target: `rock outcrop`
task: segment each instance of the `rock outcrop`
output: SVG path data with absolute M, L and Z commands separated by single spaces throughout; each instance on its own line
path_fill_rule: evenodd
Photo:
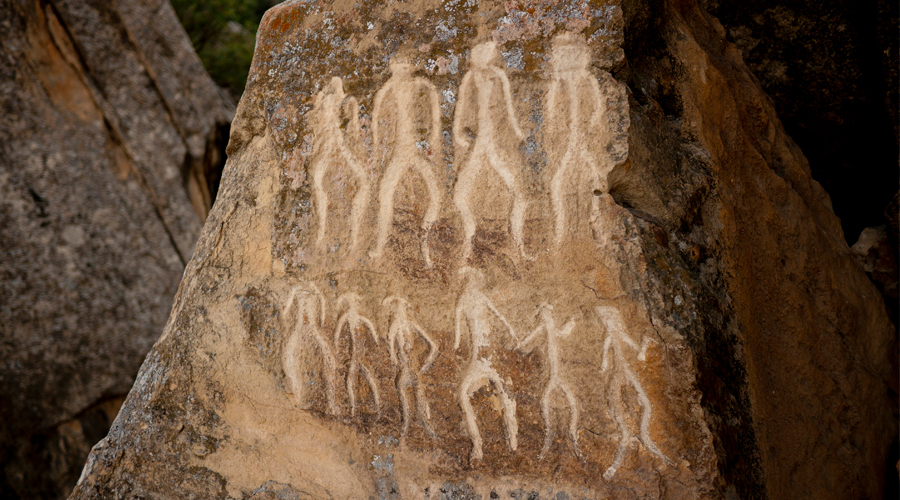
M 216 170 L 224 159 L 223 140 L 230 124 L 231 106 L 205 73 L 167 1 L 104 2 L 7 0 L 0 2 L 0 110 L 0 361 L 0 498 L 63 498 L 71 492 L 90 447 L 105 435 L 147 352 L 160 334 L 185 265 L 189 259 L 211 200 L 205 169 Z
M 811 178 L 805 157 L 784 131 L 769 101 L 718 23 L 690 0 L 645 3 L 394 2 L 329 5 L 288 3 L 269 10 L 262 24 L 249 82 L 234 121 L 222 186 L 176 298 L 166 330 L 149 355 L 108 437 L 94 448 L 72 498 L 372 498 L 879 498 L 888 446 L 896 431 L 888 391 L 893 330 L 879 294 L 852 256 L 824 190 Z

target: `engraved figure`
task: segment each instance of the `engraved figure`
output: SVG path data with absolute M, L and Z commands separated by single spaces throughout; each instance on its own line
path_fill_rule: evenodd
M 411 61 L 403 56 L 394 56 L 389 63 L 392 75 L 375 96 L 372 123 L 373 144 L 376 150 L 381 147 L 382 140 L 393 143 L 379 187 L 379 205 L 376 249 L 369 254 L 374 258 L 381 256 L 392 226 L 395 192 L 403 176 L 409 171 L 417 173 L 425 183 L 429 197 L 429 204 L 422 223 L 422 228 L 425 234 L 422 243 L 422 253 L 427 266 L 432 266 L 428 244 L 429 231 L 438 217 L 442 199 L 442 192 L 433 169 L 433 162 L 430 158 L 441 149 L 440 105 L 437 89 L 424 78 L 413 76 L 414 67 Z M 414 114 L 418 103 L 426 104 L 430 120 L 428 124 L 418 124 Z M 381 122 L 389 119 L 394 124 L 393 137 L 383 137 L 380 130 Z M 417 141 L 417 127 L 422 126 L 427 130 L 427 143 Z
M 552 306 L 545 302 L 540 305 L 539 310 L 542 322 L 538 327 L 519 344 L 519 349 L 522 350 L 536 339 L 541 331 L 546 332 L 546 355 L 550 370 L 550 376 L 541 399 L 542 416 L 545 424 L 545 436 L 542 450 L 539 456 L 539 460 L 543 460 L 549 450 L 552 439 L 552 429 L 550 419 L 550 399 L 554 391 L 560 391 L 566 398 L 570 411 L 569 436 L 574 452 L 579 456 L 577 428 L 578 416 L 578 406 L 572 391 L 567 384 L 560 379 L 559 358 L 557 339 L 569 337 L 575 325 L 574 319 L 570 319 L 561 329 L 557 327 L 552 315 Z
M 296 397 L 303 381 L 301 375 L 302 371 L 301 362 L 303 352 L 311 348 L 318 349 L 322 362 L 322 370 L 326 383 L 325 388 L 328 406 L 328 414 L 337 415 L 341 412 L 336 402 L 335 387 L 336 361 L 331 349 L 321 332 L 321 328 L 325 315 L 325 304 L 324 299 L 316 287 L 310 284 L 296 287 L 291 291 L 284 312 L 285 321 L 290 322 L 292 315 L 296 314 L 287 344 L 282 353 L 282 363 L 291 391 Z
M 589 72 L 590 52 L 584 41 L 575 35 L 565 33 L 554 37 L 551 56 L 552 75 L 548 93 L 547 116 L 548 123 L 555 123 L 560 132 L 568 135 L 562 144 L 563 152 L 557 162 L 557 168 L 551 180 L 551 201 L 555 219 L 554 247 L 558 249 L 565 237 L 567 217 L 567 210 L 564 198 L 571 195 L 566 189 L 566 184 L 574 181 L 576 191 L 582 188 L 584 181 L 573 169 L 589 174 L 591 190 L 608 191 L 607 176 L 615 165 L 608 159 L 598 160 L 591 151 L 590 144 L 595 143 L 602 137 L 601 121 L 605 110 L 603 98 L 598 80 Z M 560 105 L 568 108 L 568 116 L 560 116 Z
M 380 396 L 377 382 L 372 371 L 362 360 L 362 343 L 359 337 L 361 327 L 367 329 L 375 343 L 378 344 L 378 337 L 374 326 L 370 320 L 359 314 L 358 310 L 360 298 L 356 293 L 346 293 L 338 297 L 337 304 L 339 309 L 346 304 L 346 310 L 338 319 L 334 335 L 334 345 L 338 347 L 341 334 L 347 326 L 350 342 L 350 360 L 347 377 L 347 389 L 351 407 L 351 416 L 356 416 L 356 403 L 355 386 L 357 375 L 361 371 L 366 379 L 372 393 L 378 417 L 381 413 Z
M 646 449 L 669 465 L 674 463 L 661 452 L 650 436 L 649 430 L 651 415 L 651 402 L 625 357 L 624 348 L 628 347 L 639 353 L 636 358 L 640 361 L 646 361 L 646 352 L 650 339 L 645 336 L 640 346 L 628 335 L 619 310 L 609 306 L 597 306 L 596 311 L 605 324 L 608 334 L 603 346 L 601 371 L 607 371 L 612 365 L 612 373 L 608 393 L 608 408 L 610 415 L 616 423 L 620 432 L 618 452 L 612 464 L 602 475 L 607 481 L 612 478 L 621 464 L 626 450 L 633 440 L 639 441 Z M 622 389 L 627 384 L 632 385 L 642 410 L 638 435 L 634 436 L 624 414 L 625 410 L 621 395 Z
M 470 192 L 475 188 L 478 175 L 489 166 L 499 175 L 513 199 L 510 217 L 511 234 L 517 248 L 526 259 L 523 231 L 527 203 L 514 169 L 518 162 L 509 151 L 510 147 L 500 147 L 498 133 L 504 123 L 520 143 L 526 138 L 519 127 L 513 106 L 509 80 L 504 72 L 496 64 L 500 55 L 496 42 L 485 42 L 474 47 L 471 52 L 472 67 L 465 75 L 460 85 L 453 127 L 454 142 L 457 148 L 456 158 L 463 158 L 468 151 L 468 156 L 460 167 L 453 197 L 454 203 L 462 218 L 465 236 L 462 260 L 466 261 L 472 253 L 472 240 L 476 231 L 476 223 L 470 205 Z M 465 133 L 466 129 L 474 131 L 474 146 Z M 475 109 L 468 109 L 467 104 L 472 99 L 474 93 Z
M 437 354 L 438 346 L 420 325 L 410 319 L 408 310 L 409 304 L 405 299 L 395 296 L 390 296 L 381 303 L 385 306 L 394 305 L 391 323 L 389 327 L 388 338 L 391 361 L 395 366 L 399 366 L 400 372 L 396 382 L 401 405 L 403 420 L 401 434 L 401 441 L 407 435 L 411 420 L 409 399 L 407 392 L 409 388 L 415 388 L 416 406 L 417 412 L 428 435 L 433 438 L 438 438 L 429 422 L 430 416 L 430 409 L 426 399 L 423 386 L 417 377 L 430 368 Z M 430 347 L 430 352 L 426 360 L 416 372 L 411 369 L 413 341 L 417 333 Z
M 467 284 L 459 298 L 455 313 L 455 335 L 454 348 L 459 349 L 463 325 L 468 329 L 470 341 L 470 357 L 468 365 L 464 371 L 458 395 L 460 405 L 465 416 L 468 432 L 473 445 L 471 455 L 472 461 L 483 459 L 482 440 L 477 424 L 474 411 L 470 401 L 476 391 L 491 383 L 499 396 L 509 448 L 514 452 L 517 448 L 517 438 L 518 426 L 516 418 L 516 402 L 509 395 L 505 382 L 492 365 L 491 358 L 481 353 L 491 348 L 490 335 L 492 331 L 491 316 L 496 317 L 517 344 L 518 339 L 509 323 L 482 291 L 484 278 L 481 272 L 466 266 L 458 272 L 468 276 Z
M 358 101 L 353 97 L 344 95 L 342 79 L 334 76 L 328 85 L 318 93 L 313 113 L 313 122 L 315 142 L 313 150 L 315 154 L 310 166 L 318 220 L 317 246 L 323 247 L 326 227 L 328 207 L 328 197 L 323 185 L 324 177 L 329 167 L 337 167 L 342 162 L 349 167 L 356 178 L 357 184 L 356 193 L 353 198 L 351 212 L 351 251 L 356 247 L 359 237 L 359 231 L 370 190 L 370 184 L 365 171 L 345 141 L 345 134 L 352 136 L 359 134 Z M 342 130 L 343 121 L 347 119 L 346 132 Z

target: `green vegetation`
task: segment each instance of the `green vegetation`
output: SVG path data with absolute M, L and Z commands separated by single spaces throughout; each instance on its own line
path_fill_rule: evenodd
M 215 82 L 229 91 L 236 101 L 240 98 L 245 86 L 254 50 L 256 33 L 261 19 L 266 10 L 277 3 L 277 0 L 170 0 L 193 45 L 205 67 Z

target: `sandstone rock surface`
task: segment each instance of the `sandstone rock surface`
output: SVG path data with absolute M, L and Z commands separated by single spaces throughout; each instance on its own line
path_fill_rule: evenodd
M 648 3 L 454 2 L 283 4 L 269 11 L 262 24 L 249 83 L 234 121 L 223 185 L 179 290 L 166 331 L 152 350 L 109 436 L 94 448 L 72 498 L 843 498 L 877 498 L 882 491 L 887 447 L 896 430 L 887 389 L 893 329 L 878 292 L 853 259 L 825 192 L 811 179 L 805 158 L 783 129 L 767 99 L 717 22 L 687 0 Z
M 160 333 L 185 264 L 189 260 L 210 200 L 203 170 L 224 159 L 220 138 L 230 122 L 230 106 L 203 70 L 167 1 L 85 2 L 12 0 L 0 2 L 0 233 L 0 483 L 0 498 L 64 498 L 71 492 L 90 447 L 105 434 L 144 357 Z

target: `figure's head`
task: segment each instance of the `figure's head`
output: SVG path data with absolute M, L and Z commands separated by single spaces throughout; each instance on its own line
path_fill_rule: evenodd
M 337 306 L 339 309 L 345 306 L 345 305 L 349 308 L 356 308 L 361 300 L 359 295 L 351 292 L 347 292 L 339 296 L 337 300 Z
M 395 307 L 400 307 L 407 306 L 408 302 L 404 299 L 398 296 L 389 296 L 382 301 L 382 305 L 385 307 L 395 303 Z
M 554 72 L 561 72 L 583 70 L 587 69 L 590 64 L 590 52 L 584 40 L 579 36 L 572 33 L 562 33 L 554 37 L 552 43 L 551 56 L 550 61 Z
M 494 63 L 500 55 L 499 49 L 496 43 L 492 41 L 488 41 L 477 45 L 471 49 L 470 59 L 474 67 L 487 67 L 493 65 Z
M 391 58 L 389 64 L 390 69 L 393 76 L 404 76 L 411 75 L 415 68 L 413 60 L 408 54 L 399 52 Z
M 342 98 L 344 95 L 342 79 L 339 77 L 332 77 L 329 83 L 326 87 L 326 92 L 337 96 Z
M 484 281 L 484 275 L 478 270 L 468 266 L 464 266 L 458 270 L 458 274 L 466 278 L 468 284 L 482 285 Z

